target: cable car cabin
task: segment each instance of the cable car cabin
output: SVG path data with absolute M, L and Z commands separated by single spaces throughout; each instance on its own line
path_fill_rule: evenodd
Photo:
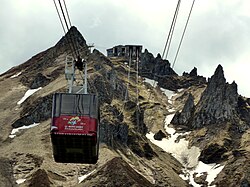
M 53 152 L 54 158 L 56 162 L 67 163 L 81 163 L 92 164 L 96 163 L 98 159 L 99 145 L 99 112 L 97 96 L 90 94 L 82 94 L 60 93 L 55 93 L 53 99 L 52 119 L 51 134 L 51 139 L 53 148 Z

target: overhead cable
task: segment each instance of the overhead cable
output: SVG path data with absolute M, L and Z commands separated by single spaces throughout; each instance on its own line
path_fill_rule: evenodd
M 65 9 L 66 11 L 67 17 L 69 22 L 70 28 L 72 26 L 71 23 L 71 22 L 68 11 L 65 1 L 66 0 L 63 0 Z
M 169 43 L 167 48 L 167 52 L 166 53 L 165 58 L 163 57 L 165 56 L 161 57 L 164 59 L 167 59 L 170 48 L 173 35 L 175 28 L 175 26 L 177 19 L 179 11 L 181 1 L 179 1 L 179 6 L 177 3 L 177 7 L 175 17 L 173 26 L 172 31 L 170 35 Z
M 166 49 L 168 46 L 168 52 L 169 50 L 169 49 L 173 33 L 175 26 L 175 25 L 177 18 L 180 5 L 181 1 L 182 0 L 178 0 L 178 1 L 174 15 L 174 17 L 173 17 L 171 25 L 167 38 L 164 48 L 162 55 L 163 60 L 165 55 Z
M 57 13 L 62 27 L 63 29 L 65 35 L 66 33 L 66 31 L 63 24 L 59 11 L 56 4 L 55 0 L 53 0 Z
M 186 31 L 189 20 L 192 12 L 195 1 L 196 0 L 193 0 L 193 2 L 188 16 L 184 29 L 184 31 L 183 31 L 181 39 L 176 53 L 172 67 L 172 69 L 173 69 L 177 59 L 180 49 L 184 36 Z

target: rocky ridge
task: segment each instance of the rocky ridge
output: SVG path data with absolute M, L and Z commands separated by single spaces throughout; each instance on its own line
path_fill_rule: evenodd
M 144 77 L 155 79 L 160 87 L 171 90 L 183 89 L 169 101 L 159 88 L 154 88 L 148 84 L 141 78 L 137 86 L 135 77 L 136 71 L 131 69 L 131 79 L 128 83 L 127 76 L 128 68 L 118 59 L 110 60 L 97 50 L 90 52 L 85 40 L 76 28 L 72 27 L 69 33 L 64 37 L 53 47 L 36 55 L 26 62 L 0 75 L 0 101 L 5 107 L 0 109 L 1 114 L 0 119 L 0 146 L 1 156 L 0 163 L 6 169 L 0 169 L 0 184 L 4 186 L 17 186 L 17 179 L 27 179 L 18 186 L 36 186 L 40 184 L 47 186 L 106 186 L 188 186 L 188 182 L 181 179 L 179 175 L 182 171 L 182 165 L 172 156 L 153 144 L 146 138 L 145 134 L 150 131 L 156 133 L 154 138 L 160 140 L 170 136 L 164 129 L 164 120 L 166 115 L 173 114 L 170 109 L 172 107 L 179 110 L 171 122 L 176 129 L 183 132 L 189 131 L 190 134 L 177 139 L 188 138 L 191 145 L 197 146 L 202 150 L 199 159 L 205 163 L 219 163 L 225 166 L 214 182 L 218 186 L 249 186 L 250 135 L 249 124 L 250 118 L 249 99 L 238 95 L 236 83 L 227 84 L 224 76 L 222 66 L 218 66 L 214 74 L 207 82 L 205 78 L 197 74 L 196 67 L 189 73 L 184 72 L 182 76 L 177 75 L 171 68 L 169 62 L 161 59 L 160 54 L 155 58 L 147 50 L 143 53 L 140 68 L 140 74 Z M 49 133 L 51 106 L 51 99 L 54 92 L 67 90 L 64 78 L 64 61 L 66 56 L 71 53 L 68 37 L 73 37 L 80 47 L 80 55 L 88 61 L 89 84 L 90 92 L 98 93 L 101 112 L 101 122 L 100 131 L 101 141 L 99 162 L 95 165 L 63 164 L 53 162 Z M 23 126 L 28 126 L 35 122 L 41 125 L 17 133 L 14 139 L 8 137 L 12 129 Z M 20 105 L 16 104 L 27 90 L 43 87 Z M 205 186 L 207 184 L 204 176 L 195 178 L 199 183 Z M 139 109 L 136 103 L 136 88 L 139 88 Z M 3 92 L 5 84 L 10 85 L 10 89 Z M 124 97 L 128 89 L 128 100 L 124 103 Z M 89 174 L 82 182 L 79 177 Z M 11 77 L 21 72 L 22 73 L 14 78 Z M 148 100 L 150 93 L 152 97 Z M 137 115 L 139 120 L 137 124 Z
M 94 174 L 87 177 L 97 186 L 101 186 L 103 181 L 95 180 L 96 174 L 108 179 L 107 184 L 113 184 L 117 179 L 114 175 L 110 175 L 105 168 L 112 167 L 113 162 L 119 164 L 119 167 L 113 168 L 115 173 L 120 172 L 122 166 L 129 168 L 128 173 L 132 173 L 138 180 L 134 180 L 130 174 L 125 178 L 125 173 L 121 175 L 120 180 L 121 184 L 127 184 L 126 181 L 129 180 L 129 184 L 136 186 L 141 186 L 144 184 L 163 186 L 167 185 L 172 186 L 185 186 L 186 182 L 181 179 L 178 174 L 181 173 L 181 165 L 170 155 L 166 153 L 161 153 L 160 149 L 151 144 L 145 136 L 148 128 L 144 120 L 144 113 L 148 111 L 148 105 L 151 105 L 150 111 L 159 106 L 154 104 L 160 102 L 155 95 L 152 103 L 146 103 L 146 97 L 150 94 L 141 78 L 139 86 L 140 91 L 140 111 L 136 106 L 136 84 L 135 73 L 132 69 L 129 87 L 128 103 L 123 111 L 123 101 L 126 90 L 126 81 L 128 68 L 119 62 L 112 62 L 97 50 L 90 52 L 84 39 L 76 28 L 72 27 L 69 32 L 54 46 L 43 52 L 36 55 L 26 62 L 9 70 L 0 76 L 0 88 L 7 84 L 12 87 L 3 94 L 0 99 L 2 103 L 7 108 L 1 108 L 0 111 L 3 115 L 0 117 L 1 131 L 3 132 L 0 136 L 0 148 L 2 159 L 14 164 L 8 166 L 9 170 L 2 170 L 0 182 L 7 186 L 17 185 L 17 181 L 21 180 L 23 182 L 18 186 L 35 186 L 39 183 L 45 186 L 76 186 L 79 182 L 77 177 L 84 174 L 95 170 Z M 90 92 L 98 93 L 101 112 L 100 138 L 101 138 L 100 158 L 97 164 L 93 166 L 89 165 L 62 164 L 53 162 L 51 145 L 49 133 L 51 108 L 52 104 L 51 99 L 54 92 L 62 92 L 67 91 L 66 84 L 64 77 L 64 61 L 66 56 L 70 54 L 70 46 L 67 37 L 73 37 L 80 47 L 80 53 L 82 57 L 88 61 L 89 85 Z M 27 90 L 39 88 L 42 88 L 19 105 L 17 103 Z M 13 139 L 9 137 L 12 128 L 27 127 L 36 122 L 38 125 L 27 130 L 20 130 Z M 163 121 L 164 117 L 162 113 L 159 113 L 159 120 Z M 134 119 L 139 114 L 139 123 Z M 115 159 L 122 156 L 122 159 Z M 141 183 L 137 182 L 141 179 Z

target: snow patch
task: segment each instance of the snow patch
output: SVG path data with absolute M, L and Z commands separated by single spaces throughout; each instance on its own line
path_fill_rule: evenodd
M 195 147 L 188 148 L 188 141 L 181 139 L 178 141 L 176 141 L 179 135 L 184 135 L 184 133 L 175 133 L 175 130 L 172 128 L 168 128 L 167 131 L 172 136 L 168 139 L 164 138 L 160 141 L 155 140 L 154 137 L 154 133 L 151 132 L 146 135 L 149 140 L 150 138 L 150 141 L 160 147 L 165 151 L 172 154 L 176 159 L 186 167 L 189 168 L 194 168 L 197 164 L 198 158 L 200 154 L 200 152 L 199 148 Z
M 178 137 L 187 135 L 190 132 L 181 133 L 177 133 L 175 129 L 169 126 L 169 125 L 171 121 L 175 114 L 171 114 L 165 117 L 165 129 L 168 134 L 170 134 L 170 138 L 164 138 L 160 141 L 154 139 L 154 133 L 150 132 L 151 133 L 146 134 L 146 136 L 151 142 L 160 147 L 165 151 L 173 155 L 185 168 L 186 169 L 182 171 L 186 174 L 179 176 L 184 180 L 188 180 L 189 178 L 190 184 L 191 184 L 195 187 L 199 187 L 202 186 L 194 182 L 194 174 L 196 174 L 196 178 L 204 173 L 207 173 L 207 176 L 206 181 L 207 181 L 209 185 L 213 182 L 216 177 L 221 171 L 224 167 L 219 165 L 213 164 L 204 164 L 203 162 L 199 161 L 198 160 L 199 157 L 201 152 L 199 148 L 194 146 L 193 146 L 189 148 L 188 146 L 189 142 L 183 138 L 178 138 Z
M 145 78 L 144 82 L 148 83 L 153 87 L 155 88 L 157 84 L 157 82 L 156 81 L 151 79 Z
M 171 108 L 170 109 L 169 107 L 168 112 L 173 113 L 171 112 L 175 112 L 175 110 Z
M 194 182 L 194 176 L 195 174 L 197 178 L 198 177 L 205 173 L 207 173 L 207 176 L 206 181 L 208 182 L 208 186 L 211 186 L 211 184 L 215 179 L 220 172 L 221 172 L 224 167 L 224 166 L 218 164 L 212 163 L 214 164 L 206 164 L 200 161 L 199 162 L 196 168 L 192 170 L 188 171 L 186 170 L 182 171 L 186 174 L 182 175 L 181 173 L 180 177 L 184 180 L 190 180 L 190 185 L 191 183 L 194 187 L 198 187 L 202 186 Z
M 168 125 L 165 125 L 165 130 L 166 129 L 166 130 L 170 129 L 174 130 L 173 134 L 175 131 L 175 129 L 174 128 L 166 128 L 166 127 L 168 127 L 168 126 L 171 122 L 175 114 L 173 113 L 174 114 L 167 115 L 164 122 L 166 122 L 164 123 Z
M 78 177 L 78 183 L 80 183 L 84 180 L 90 175 L 96 171 L 94 170 L 89 173 L 82 176 Z
M 9 136 L 10 138 L 14 138 L 15 137 L 17 132 L 19 132 L 19 130 L 28 129 L 36 126 L 40 124 L 41 123 L 33 123 L 33 124 L 26 126 L 24 126 L 17 128 L 12 129 L 11 134 Z
M 26 99 L 36 92 L 42 88 L 43 87 L 40 87 L 36 89 L 28 89 L 30 90 L 26 91 L 25 95 L 21 98 L 21 100 L 17 102 L 18 105 L 22 104 Z
M 16 74 L 11 76 L 10 78 L 14 78 L 17 77 L 23 73 L 21 72 L 20 72 Z
M 170 99 L 172 98 L 175 93 L 174 91 L 162 88 L 161 87 L 161 91 Z
M 183 88 L 179 89 L 176 91 L 179 93 L 183 91 L 185 89 Z
M 20 184 L 26 181 L 26 179 L 19 179 L 15 181 L 17 182 L 15 183 Z
M 178 93 L 176 93 L 173 91 L 162 88 L 160 88 L 163 93 L 168 97 L 168 102 L 171 104 L 173 104 L 173 99 L 172 101 L 173 97 L 174 96 Z

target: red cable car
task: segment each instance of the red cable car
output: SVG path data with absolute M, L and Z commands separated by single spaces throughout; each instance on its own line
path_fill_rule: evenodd
M 92 164 L 96 163 L 98 159 L 99 141 L 99 122 L 98 101 L 96 95 L 86 94 L 57 93 L 55 93 L 53 99 L 52 123 L 51 130 L 51 139 L 52 141 L 54 158 L 56 162 L 69 163 L 87 163 Z
M 99 145 L 99 119 L 100 115 L 97 95 L 87 93 L 87 65 L 85 62 L 85 82 L 82 87 L 72 85 L 76 79 L 75 72 L 75 63 L 72 57 L 67 56 L 66 60 L 65 69 L 65 76 L 68 81 L 69 93 L 55 93 L 53 97 L 51 135 L 51 141 L 52 143 L 54 160 L 57 162 L 66 163 L 79 163 L 94 164 L 98 161 Z

